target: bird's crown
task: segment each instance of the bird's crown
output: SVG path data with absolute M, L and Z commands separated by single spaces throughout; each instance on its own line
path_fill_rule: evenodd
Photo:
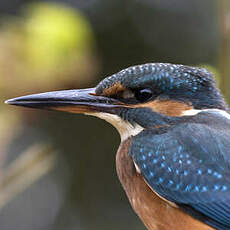
M 226 109 L 226 106 L 219 91 L 216 87 L 216 84 L 211 73 L 203 68 L 192 67 L 188 66 L 164 63 L 150 63 L 131 67 L 130 67 L 108 77 L 101 81 L 96 88 L 96 93 L 99 95 L 118 98 L 131 104 L 143 103 L 157 99 L 168 100 L 166 99 L 180 101 L 192 105 L 194 108 L 199 109 L 211 108 Z

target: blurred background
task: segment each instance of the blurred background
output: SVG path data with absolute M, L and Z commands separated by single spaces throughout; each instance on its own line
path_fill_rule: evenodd
M 27 0 L 12 0 L 10 1 L 0 1 L 0 175 L 0 229 L 9 230 L 61 230 L 124 229 L 141 230 L 146 229 L 132 210 L 116 175 L 115 156 L 120 140 L 117 132 L 108 124 L 96 118 L 55 112 L 44 112 L 7 106 L 2 102 L 8 98 L 51 90 L 91 87 L 95 86 L 101 79 L 128 66 L 150 62 L 165 62 L 204 66 L 214 73 L 227 101 L 230 102 L 230 0 L 195 0 L 189 1 L 177 0 L 88 0 L 31 1 Z

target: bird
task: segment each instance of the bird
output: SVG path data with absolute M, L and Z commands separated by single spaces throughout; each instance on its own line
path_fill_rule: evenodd
M 150 230 L 169 230 L 179 229 L 192 230 L 196 229 L 203 230 L 209 230 L 213 229 L 224 230 L 230 229 L 230 119 L 229 108 L 216 84 L 213 74 L 204 68 L 188 66 L 179 64 L 161 63 L 147 63 L 126 68 L 104 79 L 94 88 L 55 91 L 29 95 L 7 100 L 6 103 L 12 105 L 90 115 L 98 117 L 112 124 L 119 131 L 121 142 L 116 155 L 116 168 L 118 176 L 132 207 L 144 224 Z

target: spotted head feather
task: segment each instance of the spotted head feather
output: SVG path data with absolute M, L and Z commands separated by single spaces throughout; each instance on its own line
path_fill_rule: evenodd
M 96 88 L 96 93 L 100 95 L 104 95 L 113 97 L 126 90 L 134 91 L 141 88 L 151 88 L 157 97 L 176 100 L 191 103 L 195 109 L 217 108 L 226 110 L 227 107 L 218 89 L 211 73 L 204 68 L 200 68 L 166 63 L 150 63 L 141 65 L 130 67 L 119 72 L 101 81 Z

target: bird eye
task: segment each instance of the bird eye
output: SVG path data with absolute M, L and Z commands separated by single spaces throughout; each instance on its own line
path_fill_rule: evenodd
M 144 102 L 151 98 L 153 95 L 153 93 L 151 89 L 147 88 L 143 89 L 140 89 L 135 92 L 135 98 L 140 102 Z

